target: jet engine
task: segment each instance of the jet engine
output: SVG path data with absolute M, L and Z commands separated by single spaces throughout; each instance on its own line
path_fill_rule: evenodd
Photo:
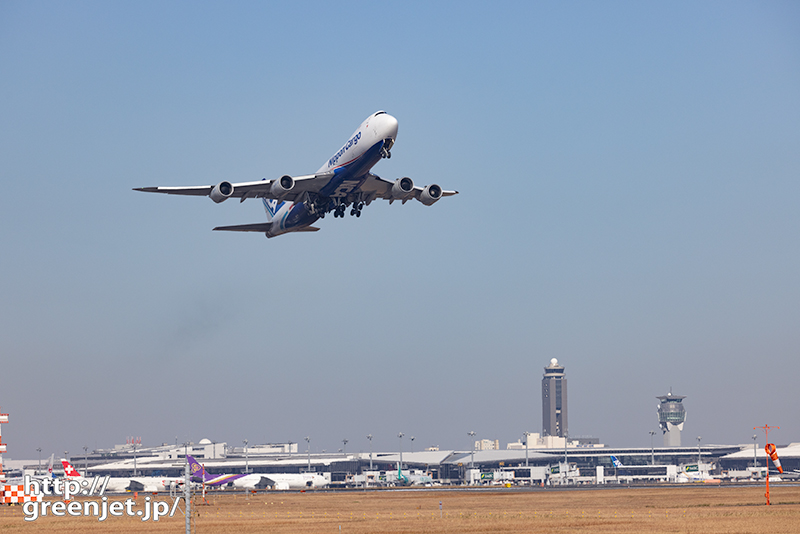
M 279 179 L 272 182 L 270 188 L 270 193 L 274 198 L 281 199 L 287 195 L 293 188 L 295 184 L 294 180 L 291 176 L 285 175 Z
M 442 191 L 441 187 L 435 184 L 432 184 L 425 187 L 419 197 L 420 202 L 427 206 L 431 205 L 438 201 L 442 196 Z
M 230 182 L 226 181 L 222 181 L 213 188 L 209 195 L 210 198 L 216 203 L 220 203 L 228 199 L 232 195 L 234 190 L 233 186 Z
M 406 177 L 402 178 L 398 178 L 393 185 L 391 191 L 391 199 L 404 200 L 413 195 L 414 185 L 412 179 Z

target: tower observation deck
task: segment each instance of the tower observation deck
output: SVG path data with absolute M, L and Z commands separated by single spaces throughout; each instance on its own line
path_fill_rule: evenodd
M 682 402 L 685 396 L 673 395 L 671 391 L 667 395 L 655 397 L 661 401 L 657 411 L 659 420 L 659 424 L 663 434 L 663 445 L 666 447 L 681 447 L 681 432 L 683 428 L 686 416 L 686 412 Z

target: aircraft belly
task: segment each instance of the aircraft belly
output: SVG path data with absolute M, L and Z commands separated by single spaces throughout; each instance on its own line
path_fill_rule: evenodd
M 273 224 L 273 229 L 269 233 L 274 236 L 279 234 L 294 231 L 309 226 L 319 219 L 317 215 L 309 213 L 304 203 L 297 203 L 278 221 L 278 225 Z
M 384 142 L 380 141 L 365 151 L 365 153 L 351 163 L 334 171 L 335 175 L 320 191 L 320 195 L 332 198 L 339 198 L 344 197 L 358 189 L 363 184 L 367 177 L 369 171 L 381 158 L 380 152 Z

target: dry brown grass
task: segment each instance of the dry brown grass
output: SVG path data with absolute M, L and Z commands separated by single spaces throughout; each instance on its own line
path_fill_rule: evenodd
M 800 487 L 773 485 L 771 492 L 772 507 L 764 506 L 764 487 L 718 486 L 691 486 L 683 487 L 588 490 L 545 490 L 523 491 L 506 490 L 454 491 L 360 491 L 218 495 L 208 498 L 209 504 L 197 504 L 194 509 L 193 531 L 201 533 L 267 532 L 304 533 L 331 532 L 364 533 L 516 533 L 520 532 L 651 533 L 800 533 Z M 95 532 L 138 533 L 183 532 L 184 516 L 179 512 L 172 518 L 162 518 L 158 523 L 126 517 L 113 517 L 101 523 L 95 518 L 73 517 L 45 517 L 33 522 L 24 522 L 22 508 L 18 507 L 0 507 L 0 532 Z M 439 501 L 443 501 L 443 518 L 439 513 Z M 168 500 L 167 496 L 157 496 L 156 500 Z M 124 500 L 125 495 L 110 500 Z

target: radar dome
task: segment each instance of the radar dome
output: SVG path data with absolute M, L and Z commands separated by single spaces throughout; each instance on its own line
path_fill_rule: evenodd
M 557 358 L 552 358 L 550 361 L 551 366 L 556 366 L 558 365 L 558 361 Z
M 208 439 L 208 438 L 204 438 L 200 440 L 199 445 L 208 445 L 213 443 Z

